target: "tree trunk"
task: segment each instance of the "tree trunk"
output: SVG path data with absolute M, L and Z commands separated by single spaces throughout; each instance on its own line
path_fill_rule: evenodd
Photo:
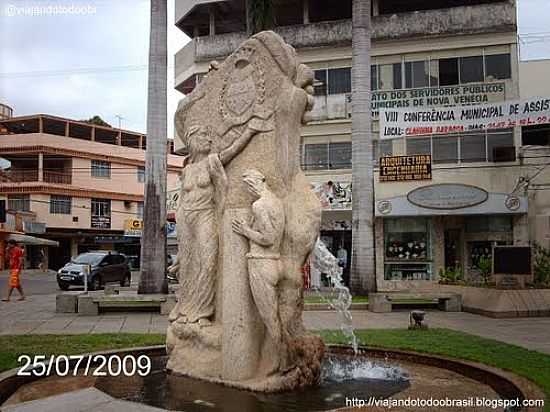
M 371 104 L 371 66 L 370 59 L 371 37 L 371 0 L 353 0 L 352 41 L 352 157 L 353 214 L 352 221 L 352 245 L 351 288 L 354 292 L 371 292 L 376 290 L 374 239 L 374 208 L 373 167 L 372 119 Z
M 167 293 L 167 284 L 165 279 L 166 267 L 166 190 L 167 146 L 167 0 L 151 0 L 150 42 L 149 55 L 148 83 L 147 120 L 147 132 L 144 220 L 141 247 L 141 276 L 139 284 L 138 294 Z

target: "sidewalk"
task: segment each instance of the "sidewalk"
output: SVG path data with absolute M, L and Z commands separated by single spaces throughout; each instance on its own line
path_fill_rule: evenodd
M 0 302 L 0 334 L 60 334 L 115 333 L 165 333 L 168 324 L 166 316 L 152 313 L 109 313 L 94 317 L 84 317 L 71 314 L 55 314 L 55 295 L 32 295 L 25 301 Z M 435 311 L 428 311 L 426 319 L 430 327 L 436 327 L 452 329 L 521 346 L 530 349 L 550 354 L 550 318 L 493 319 L 463 312 L 456 313 Z M 356 329 L 406 328 L 408 324 L 408 311 L 395 311 L 391 313 L 380 314 L 364 311 L 353 311 L 353 324 Z M 303 316 L 306 327 L 311 330 L 324 329 L 339 329 L 338 315 L 334 312 L 308 311 Z

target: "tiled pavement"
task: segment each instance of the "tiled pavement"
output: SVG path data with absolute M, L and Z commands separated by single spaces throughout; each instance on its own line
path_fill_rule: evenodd
M 55 314 L 55 295 L 32 295 L 25 301 L 0 302 L 0 334 L 64 334 L 105 333 L 165 333 L 167 324 L 166 316 L 148 313 L 109 313 L 94 317 L 84 317 L 71 314 Z M 447 313 L 433 310 L 428 313 L 427 320 L 431 327 L 444 327 L 510 343 L 550 354 L 550 318 L 493 319 L 468 313 Z M 353 326 L 358 329 L 405 328 L 408 324 L 408 312 L 400 311 L 384 314 L 378 314 L 365 311 L 353 311 Z M 336 312 L 304 312 L 304 323 L 308 329 L 337 329 L 340 321 Z

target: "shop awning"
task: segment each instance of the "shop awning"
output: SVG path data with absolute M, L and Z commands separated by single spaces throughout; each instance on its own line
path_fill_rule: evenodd
M 16 234 L 12 233 L 7 236 L 5 240 L 13 240 L 19 243 L 29 245 L 50 246 L 59 247 L 59 242 L 50 240 L 22 234 Z

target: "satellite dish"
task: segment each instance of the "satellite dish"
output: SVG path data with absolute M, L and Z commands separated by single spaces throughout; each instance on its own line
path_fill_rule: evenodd
M 11 161 L 8 160 L 3 158 L 0 158 L 0 170 L 5 170 L 11 168 Z

